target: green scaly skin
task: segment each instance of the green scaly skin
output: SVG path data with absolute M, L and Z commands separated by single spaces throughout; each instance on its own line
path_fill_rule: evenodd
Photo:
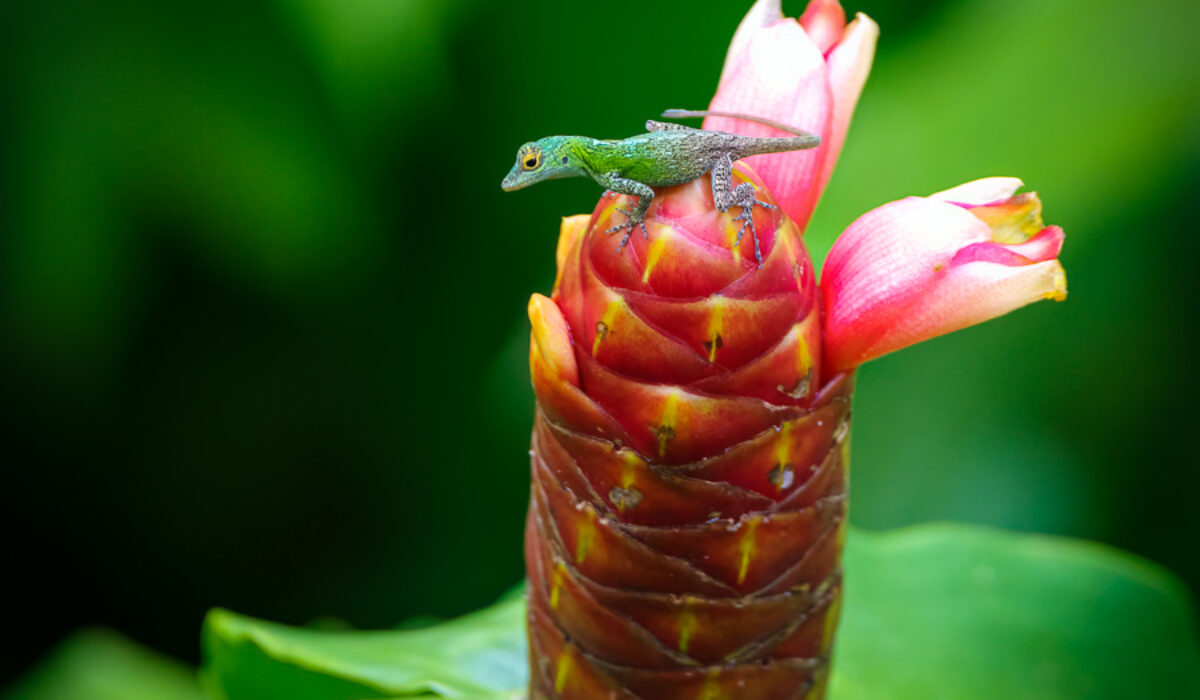
M 635 228 L 641 226 L 644 237 L 648 238 L 644 219 L 655 194 L 653 188 L 673 186 L 694 180 L 711 171 L 714 203 L 722 213 L 734 206 L 741 207 L 741 213 L 734 218 L 743 222 L 734 245 L 739 244 L 747 227 L 753 236 L 756 260 L 761 267 L 762 258 L 752 216 L 753 206 L 775 207 L 756 199 L 752 184 L 744 183 L 734 187 L 732 178 L 733 162 L 752 155 L 807 149 L 820 145 L 817 136 L 758 117 L 720 112 L 669 110 L 662 116 L 675 117 L 723 116 L 758 122 L 795 135 L 791 137 L 751 137 L 723 132 L 702 130 L 679 124 L 651 120 L 646 122 L 647 133 L 620 140 L 602 140 L 578 136 L 551 136 L 527 143 L 519 149 L 515 165 L 502 182 L 503 190 L 514 191 L 545 180 L 569 177 L 589 177 L 610 191 L 639 197 L 634 211 L 620 210 L 629 220 L 605 232 L 625 231 L 617 250 L 625 246 Z

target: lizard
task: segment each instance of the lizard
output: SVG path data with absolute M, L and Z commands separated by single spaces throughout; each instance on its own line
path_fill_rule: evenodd
M 739 245 L 748 227 L 753 238 L 756 261 L 761 268 L 762 257 L 753 220 L 753 207 L 777 208 L 756 198 L 753 185 L 746 182 L 733 187 L 733 162 L 748 156 L 813 148 L 819 145 L 820 139 L 815 135 L 768 119 L 735 113 L 672 109 L 662 113 L 664 118 L 684 118 L 718 116 L 752 121 L 792 134 L 788 137 L 755 137 L 695 128 L 678 123 L 649 120 L 645 123 L 646 133 L 619 140 L 603 140 L 580 136 L 550 136 L 521 145 L 516 162 L 500 186 L 506 191 L 514 191 L 545 180 L 569 177 L 589 177 L 609 191 L 638 197 L 637 206 L 631 210 L 617 208 L 628 220 L 606 230 L 606 234 L 624 231 L 618 251 L 627 244 L 634 230 L 640 226 L 644 237 L 649 240 L 644 219 L 655 195 L 654 188 L 682 184 L 696 179 L 711 171 L 713 201 L 722 213 L 737 205 L 742 212 L 733 219 L 743 221 L 733 246 Z

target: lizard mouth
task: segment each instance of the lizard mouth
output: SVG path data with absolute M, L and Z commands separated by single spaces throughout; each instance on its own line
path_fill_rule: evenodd
M 504 178 L 501 184 L 502 189 L 507 192 L 514 191 L 522 188 L 528 184 L 528 183 L 522 181 L 517 175 L 511 173 Z

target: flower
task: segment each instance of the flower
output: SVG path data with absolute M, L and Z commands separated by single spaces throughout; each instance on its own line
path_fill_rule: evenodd
M 635 235 L 622 250 L 606 232 L 634 202 L 629 195 L 606 195 L 590 215 L 564 218 L 557 253 L 558 273 L 552 297 L 532 296 L 530 369 L 538 406 L 531 449 L 531 497 L 526 533 L 532 698 L 822 698 L 840 605 L 851 397 L 857 365 L 893 350 L 996 316 L 1042 297 L 1063 299 L 1066 278 L 1056 258 L 1064 241 L 1061 228 L 1044 226 L 1036 194 L 1015 194 L 1021 183 L 1013 177 L 978 180 L 928 197 L 912 197 L 877 208 L 854 222 L 834 244 L 819 287 L 801 234 L 834 165 L 872 58 L 878 28 L 862 14 L 848 24 L 837 0 L 812 0 L 799 21 L 782 18 L 778 0 L 758 0 L 736 32 L 711 109 L 761 116 L 815 132 L 823 138 L 819 149 L 749 158 L 735 165 L 734 184 L 750 183 L 759 199 L 782 207 L 752 211 L 764 257 L 759 268 L 750 237 L 737 242 L 738 222 L 713 207 L 710 176 L 657 192 L 646 217 L 648 240 Z M 773 134 L 771 128 L 734 119 L 709 118 L 706 127 L 751 134 Z
M 748 236 L 734 246 L 739 223 L 713 206 L 709 177 L 658 192 L 647 219 L 650 240 L 635 236 L 621 252 L 606 231 L 632 199 L 624 195 L 602 199 L 592 215 L 565 218 L 558 248 L 558 277 L 552 298 L 532 295 L 530 367 L 538 405 L 532 444 L 532 492 L 526 542 L 532 696 L 591 698 L 797 697 L 801 690 L 821 689 L 840 602 L 840 562 L 851 383 L 847 374 L 821 387 L 820 299 L 811 262 L 796 225 L 781 211 L 756 208 L 754 217 L 765 259 L 759 269 Z M 771 198 L 751 169 L 738 165 L 734 179 L 751 183 L 766 202 Z
M 826 311 L 824 335 L 827 360 L 834 369 L 846 370 L 900 348 L 993 318 L 1042 298 L 1061 300 L 1066 296 L 1066 276 L 1057 256 L 1065 239 L 1062 229 L 1042 224 L 1040 199 L 1033 193 L 1014 195 L 1022 182 L 1015 178 L 987 178 L 926 197 L 911 197 L 873 209 L 850 225 L 836 241 L 827 259 L 821 285 Z
M 730 46 L 716 94 L 709 106 L 711 110 L 749 114 L 795 126 L 820 136 L 822 144 L 815 149 L 757 156 L 746 159 L 791 218 L 803 231 L 834 168 L 859 96 L 871 67 L 879 28 L 869 17 L 860 13 L 848 25 L 838 0 L 813 0 L 799 20 L 783 17 L 779 0 L 758 0 L 738 27 Z M 747 135 L 778 136 L 784 134 L 761 124 L 722 117 L 708 117 L 703 127 Z

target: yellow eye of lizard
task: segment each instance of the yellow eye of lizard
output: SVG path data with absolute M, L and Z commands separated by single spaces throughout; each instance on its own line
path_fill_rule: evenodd
M 522 161 L 522 168 L 527 171 L 536 169 L 541 163 L 541 152 L 532 152 L 525 155 Z

